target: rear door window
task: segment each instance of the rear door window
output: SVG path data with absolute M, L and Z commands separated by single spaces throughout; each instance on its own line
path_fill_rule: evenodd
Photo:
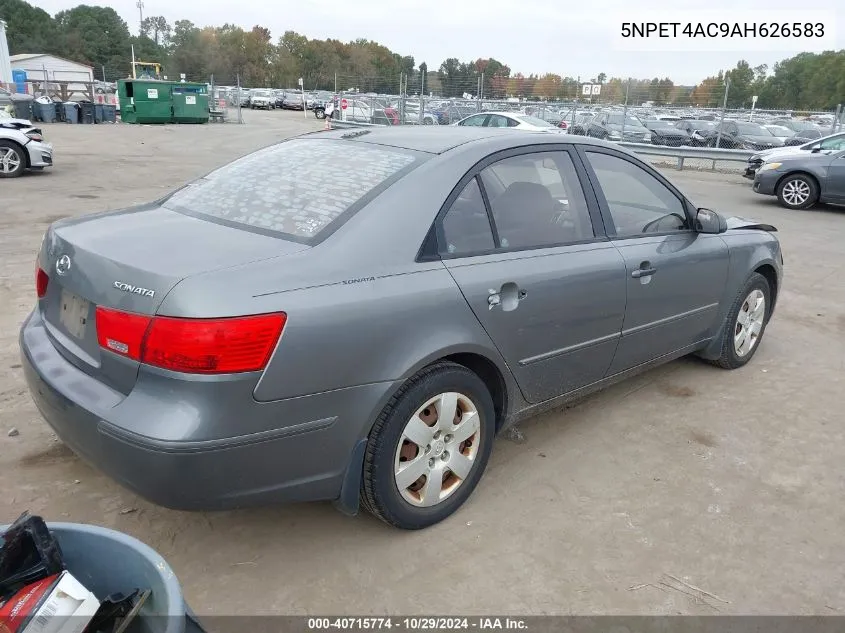
M 269 147 L 235 161 L 178 191 L 163 203 L 166 208 L 241 228 L 248 228 L 305 243 L 315 243 L 334 230 L 336 226 L 420 162 L 419 154 L 399 149 L 338 140 L 296 139 Z

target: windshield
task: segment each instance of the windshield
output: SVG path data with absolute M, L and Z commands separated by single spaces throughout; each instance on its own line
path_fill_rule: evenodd
M 766 126 L 766 128 L 774 135 L 780 137 L 788 137 L 793 135 L 793 131 L 783 126 L 774 125 Z
M 261 97 L 271 97 L 272 93 L 270 91 L 266 91 L 260 90 L 262 91 L 257 91 L 253 93 L 254 96 Z
M 247 226 L 290 237 L 297 241 L 310 242 L 342 214 L 349 211 L 366 197 L 378 193 L 405 169 L 410 169 L 417 161 L 415 155 L 403 150 L 332 140 L 297 139 L 271 146 L 228 164 L 177 192 L 164 202 L 163 207 L 237 226 Z M 324 175 L 326 166 L 343 164 L 344 168 L 328 178 Z
M 607 121 L 611 124 L 622 125 L 624 119 L 624 125 L 627 127 L 643 127 L 643 124 L 637 119 L 631 116 L 625 117 L 622 115 L 610 115 Z
M 759 125 L 751 123 L 736 123 L 738 129 L 740 134 L 754 136 L 769 136 L 773 134 Z
M 529 124 L 536 127 L 549 128 L 555 128 L 555 126 L 540 118 L 528 115 L 518 114 L 519 115 L 514 115 L 516 119 L 524 123 Z
M 690 123 L 694 129 L 704 131 L 714 130 L 716 126 L 714 122 L 710 121 L 691 121 Z

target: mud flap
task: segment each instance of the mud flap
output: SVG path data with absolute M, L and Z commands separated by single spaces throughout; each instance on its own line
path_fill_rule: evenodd
M 362 471 L 367 442 L 367 439 L 361 439 L 355 446 L 352 452 L 350 461 L 345 474 L 343 480 L 340 496 L 332 502 L 335 508 L 345 515 L 354 516 L 358 515 Z

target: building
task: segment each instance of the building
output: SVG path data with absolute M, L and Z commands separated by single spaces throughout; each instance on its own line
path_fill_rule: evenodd
M 49 54 L 20 54 L 10 56 L 11 69 L 25 71 L 29 81 L 44 81 L 45 79 L 51 83 L 94 83 L 93 67 Z
M 5 84 L 9 84 L 13 81 L 12 77 L 9 52 L 6 34 L 6 25 L 4 21 L 0 19 L 0 88 Z

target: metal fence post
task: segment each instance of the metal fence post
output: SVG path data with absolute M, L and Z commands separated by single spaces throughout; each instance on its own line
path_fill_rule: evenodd
M 722 132 L 727 104 L 728 93 L 730 84 L 730 80 L 727 76 L 725 79 L 725 88 L 719 126 L 717 131 L 716 148 L 718 149 L 722 146 L 720 145 Z M 711 169 L 715 171 L 716 167 L 716 162 L 714 159 Z
M 831 127 L 830 134 L 835 134 L 837 127 L 837 125 L 840 121 L 842 114 L 842 104 L 838 104 L 835 113 Z
M 236 76 L 236 82 L 237 90 L 236 95 L 238 118 L 238 123 L 241 124 L 243 123 L 242 115 L 241 102 L 241 88 L 239 76 L 239 72 Z
M 626 89 L 624 106 L 623 109 L 623 121 L 622 125 L 621 134 L 622 140 L 624 140 L 625 126 L 626 125 L 627 113 L 629 94 L 630 85 L 631 81 L 629 77 Z

